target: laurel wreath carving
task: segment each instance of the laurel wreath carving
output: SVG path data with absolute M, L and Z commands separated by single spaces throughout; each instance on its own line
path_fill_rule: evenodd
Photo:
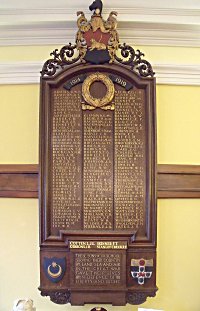
M 92 74 L 86 78 L 86 79 L 83 84 L 82 89 L 82 93 L 83 97 L 87 103 L 96 108 L 99 107 L 103 107 L 110 103 L 112 100 L 114 96 L 115 90 L 114 85 L 110 78 L 109 79 L 106 75 L 97 72 L 97 73 Z M 106 95 L 102 98 L 94 98 L 90 93 L 90 88 L 93 82 L 95 82 L 96 81 L 100 81 L 106 86 L 107 90 Z

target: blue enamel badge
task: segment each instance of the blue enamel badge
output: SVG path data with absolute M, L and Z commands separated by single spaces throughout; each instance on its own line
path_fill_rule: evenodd
M 43 266 L 46 277 L 52 282 L 55 283 L 59 283 L 57 282 L 61 281 L 64 276 L 66 269 L 66 259 L 65 257 L 61 258 L 54 257 L 50 258 L 44 257 L 44 259 Z

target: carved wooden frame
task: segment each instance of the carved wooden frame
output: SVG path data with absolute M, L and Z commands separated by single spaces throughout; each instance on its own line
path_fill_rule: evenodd
M 86 64 L 77 64 L 62 70 L 53 77 L 41 77 L 41 95 L 40 118 L 40 197 L 41 220 L 41 259 L 48 254 L 48 249 L 55 255 L 59 247 L 61 253 L 68 247 L 68 241 L 73 238 L 74 240 L 81 239 L 88 242 L 92 239 L 100 239 L 104 241 L 107 239 L 112 239 L 116 241 L 127 241 L 128 245 L 127 260 L 130 261 L 131 256 L 150 256 L 154 261 L 154 266 L 156 265 L 156 168 L 156 128 L 155 105 L 155 79 L 152 77 L 141 77 L 135 72 L 121 64 L 110 64 L 98 65 L 98 70 L 94 65 Z M 103 73 L 112 74 L 117 75 L 139 87 L 145 90 L 145 110 L 147 115 L 145 120 L 146 134 L 146 176 L 147 182 L 146 187 L 146 223 L 145 236 L 141 238 L 133 237 L 132 232 L 127 231 L 123 232 L 118 230 L 113 231 L 101 230 L 98 234 L 94 230 L 60 231 L 59 236 L 51 236 L 50 224 L 49 181 L 51 169 L 50 156 L 49 152 L 50 148 L 50 94 L 50 88 L 60 86 L 67 81 L 80 75 L 97 72 Z M 123 305 L 127 302 L 132 303 L 140 303 L 145 300 L 149 296 L 154 296 L 157 290 L 155 283 L 156 279 L 156 271 L 154 267 L 154 275 L 152 279 L 151 287 L 142 293 L 141 289 L 134 286 L 129 288 L 128 294 L 126 286 L 118 292 L 119 297 L 118 301 L 114 297 L 116 293 L 112 290 L 107 290 L 104 294 L 99 292 L 95 294 L 99 300 L 94 300 L 94 290 L 87 291 L 84 296 L 74 289 L 70 290 L 71 293 L 70 300 L 72 304 L 83 304 L 87 302 L 111 302 L 117 305 Z M 45 284 L 41 284 L 40 288 L 42 295 L 48 295 L 54 298 L 55 292 L 50 287 L 47 289 Z M 134 292 L 135 298 L 131 299 Z M 42 278 L 43 280 L 43 272 L 41 272 Z M 141 293 L 143 297 L 141 300 Z

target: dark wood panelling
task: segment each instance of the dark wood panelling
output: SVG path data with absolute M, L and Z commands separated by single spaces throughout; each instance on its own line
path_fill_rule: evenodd
M 169 165 L 163 164 L 165 165 L 158 165 L 157 177 L 158 193 L 158 198 L 200 198 L 200 165 Z
M 158 198 L 200 198 L 200 165 L 177 165 L 159 164 L 157 171 L 157 178 Z M 0 197 L 15 198 L 38 198 L 38 165 L 0 165 Z
M 38 165 L 0 165 L 0 197 L 15 198 L 37 198 L 38 196 Z

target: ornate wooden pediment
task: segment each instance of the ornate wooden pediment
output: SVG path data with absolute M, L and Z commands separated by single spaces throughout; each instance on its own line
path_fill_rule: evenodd
M 70 43 L 61 48 L 61 50 L 56 49 L 51 54 L 52 58 L 46 61 L 41 72 L 42 76 L 54 76 L 56 72 L 62 69 L 66 66 L 68 66 L 78 62 L 94 64 L 102 64 L 109 63 L 111 64 L 115 62 L 123 64 L 130 67 L 134 71 L 138 72 L 140 76 L 144 77 L 153 76 L 154 74 L 151 64 L 147 60 L 143 59 L 144 54 L 139 50 L 134 51 L 134 48 L 126 44 L 119 44 L 119 36 L 117 30 L 117 21 L 116 16 L 119 14 L 115 11 L 112 11 L 106 21 L 102 16 L 102 11 L 103 5 L 101 0 L 96 0 L 91 4 L 89 8 L 93 13 L 89 22 L 82 11 L 77 12 L 78 19 L 77 21 L 78 31 L 76 35 L 76 43 L 72 44 Z

